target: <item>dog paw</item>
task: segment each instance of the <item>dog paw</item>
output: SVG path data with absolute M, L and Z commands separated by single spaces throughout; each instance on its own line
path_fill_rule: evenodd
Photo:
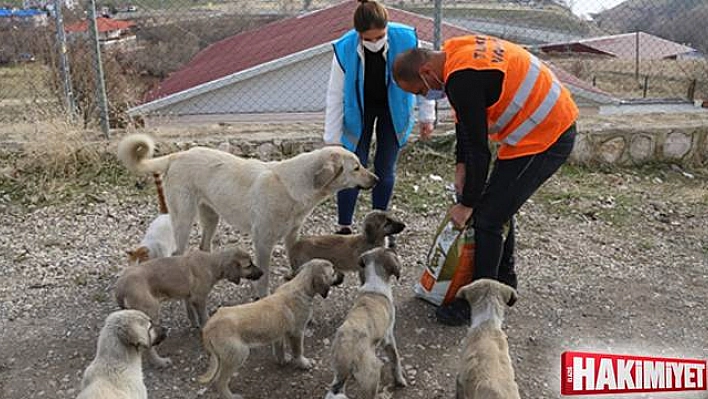
M 162 369 L 170 367 L 173 363 L 171 359 L 162 357 L 162 358 L 153 359 L 152 363 L 158 368 Z
M 294 364 L 299 368 L 301 369 L 308 370 L 312 368 L 312 361 L 309 359 L 305 357 L 299 357 L 294 360 Z
M 402 373 L 398 373 L 394 378 L 396 387 L 407 387 L 408 385 L 406 379 L 403 375 Z

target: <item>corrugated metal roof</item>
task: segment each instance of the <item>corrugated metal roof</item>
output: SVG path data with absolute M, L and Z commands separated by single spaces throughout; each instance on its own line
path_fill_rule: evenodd
M 643 32 L 629 33 L 607 36 L 591 38 L 568 42 L 560 43 L 551 43 L 544 45 L 538 47 L 545 52 L 586 52 L 601 53 L 623 59 L 635 59 L 637 55 L 637 48 L 639 53 L 639 58 L 643 60 L 655 60 L 675 57 L 679 55 L 693 52 L 697 50 L 690 47 Z

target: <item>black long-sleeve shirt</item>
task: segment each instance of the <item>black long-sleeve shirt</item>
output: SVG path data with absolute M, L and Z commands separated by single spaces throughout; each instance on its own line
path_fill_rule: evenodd
M 448 99 L 455 111 L 457 117 L 456 134 L 456 158 L 458 163 L 464 163 L 466 173 L 461 203 L 469 207 L 475 207 L 482 195 L 487 179 L 491 157 L 488 140 L 487 109 L 499 100 L 501 94 L 504 75 L 500 70 L 484 70 L 464 69 L 452 73 L 447 80 L 445 86 Z
M 364 90 L 364 106 L 368 108 L 387 108 L 388 104 L 386 78 L 386 61 L 383 54 L 383 49 L 375 53 L 364 48 L 365 61 Z

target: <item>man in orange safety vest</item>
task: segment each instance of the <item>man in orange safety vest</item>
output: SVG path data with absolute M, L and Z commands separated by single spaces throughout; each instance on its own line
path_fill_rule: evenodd
M 453 38 L 445 42 L 441 51 L 418 48 L 401 53 L 394 62 L 394 79 L 403 90 L 435 100 L 447 98 L 455 113 L 457 145 L 455 183 L 459 201 L 450 210 L 452 220 L 459 229 L 471 224 L 474 229 L 476 247 L 473 279 L 492 278 L 517 288 L 517 281 L 514 266 L 514 215 L 539 187 L 565 163 L 574 145 L 578 110 L 569 92 L 548 67 L 532 54 L 518 45 L 486 35 L 472 35 Z M 450 325 L 463 325 L 469 323 L 469 306 L 465 300 L 457 300 L 436 310 L 438 322 Z M 490 139 L 500 144 L 492 172 L 488 173 L 492 156 L 488 143 Z M 505 240 L 502 227 L 510 222 L 509 232 Z

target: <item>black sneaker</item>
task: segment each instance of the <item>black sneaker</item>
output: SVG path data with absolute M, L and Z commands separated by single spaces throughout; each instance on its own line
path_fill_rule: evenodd
M 469 325 L 471 316 L 470 306 L 467 300 L 459 298 L 453 299 L 453 301 L 446 305 L 442 305 L 437 308 L 435 313 L 437 322 L 449 326 L 458 326 Z
M 350 227 L 346 226 L 342 226 L 344 227 L 340 227 L 339 230 L 336 231 L 335 234 L 342 235 L 349 235 L 353 234 L 353 230 Z

